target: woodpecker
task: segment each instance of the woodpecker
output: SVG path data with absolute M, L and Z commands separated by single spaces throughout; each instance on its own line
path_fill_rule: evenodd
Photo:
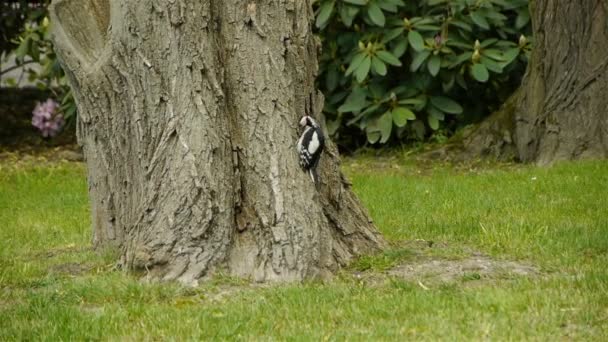
M 325 138 L 320 126 L 312 117 L 306 115 L 302 117 L 299 123 L 304 129 L 302 134 L 297 143 L 297 149 L 300 160 L 300 165 L 304 171 L 308 171 L 315 186 L 318 184 L 318 176 L 316 168 L 317 168 L 321 154 L 324 148 Z

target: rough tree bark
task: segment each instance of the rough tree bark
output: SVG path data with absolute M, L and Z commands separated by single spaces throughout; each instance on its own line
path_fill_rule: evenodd
M 531 2 L 531 11 L 533 15 L 534 48 L 525 78 L 521 87 L 502 108 L 465 136 L 461 146 L 465 158 L 488 155 L 500 158 L 547 164 L 557 160 L 564 160 L 608 157 L 608 78 L 608 0 L 563 1 L 536 0 Z
M 95 245 L 99 246 L 116 245 L 122 252 L 121 263 L 129 269 L 145 270 L 151 278 L 192 283 L 219 270 L 258 281 L 292 281 L 328 275 L 357 255 L 378 250 L 385 244 L 340 172 L 336 148 L 330 143 L 321 161 L 322 186 L 317 191 L 306 174 L 299 169 L 294 147 L 298 136 L 298 119 L 309 105 L 318 117 L 324 99 L 314 89 L 318 44 L 311 32 L 311 2 L 302 0 L 263 1 L 211 0 L 140 1 L 136 0 L 57 0 L 51 8 L 57 51 L 69 77 L 79 110 L 78 137 L 87 161 Z

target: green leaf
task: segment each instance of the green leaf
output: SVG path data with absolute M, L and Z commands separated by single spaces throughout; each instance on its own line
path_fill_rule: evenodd
M 428 117 L 427 115 L 427 121 L 431 129 L 436 130 L 439 128 L 439 121 L 434 117 L 429 115 Z
M 409 19 L 410 22 L 413 26 L 417 25 L 421 25 L 430 24 L 434 22 L 434 21 L 432 18 L 428 17 L 413 17 Z
M 489 79 L 489 73 L 487 68 L 483 64 L 477 63 L 479 64 L 474 64 L 472 68 L 471 67 L 471 72 L 474 78 L 478 81 L 484 83 L 488 81 Z
M 433 106 L 431 106 L 427 108 L 427 113 L 438 120 L 443 120 L 445 119 L 445 115 L 444 113 Z
M 503 53 L 499 50 L 493 49 L 485 49 L 481 51 L 481 54 L 488 57 L 498 61 L 503 61 L 504 59 Z
M 461 41 L 455 40 L 457 39 L 448 39 L 446 43 L 447 46 L 453 47 L 464 50 L 466 51 L 466 50 L 470 49 L 471 45 L 469 41 L 465 43 Z
M 429 56 L 431 52 L 427 50 L 420 52 L 415 55 L 410 66 L 410 70 L 413 72 L 417 71 Z
M 437 76 L 438 73 L 440 69 L 441 60 L 440 56 L 436 55 L 433 55 L 429 60 L 427 64 L 427 66 L 429 73 L 433 76 Z
M 489 7 L 487 7 L 480 9 L 480 11 L 487 19 L 493 20 L 495 24 L 499 25 L 500 26 L 505 24 L 501 23 L 508 19 L 505 15 Z
M 378 100 L 384 97 L 387 93 L 386 88 L 385 90 L 385 85 L 377 82 L 375 82 L 368 85 L 368 94 L 372 95 L 370 97 L 374 98 L 376 100 Z
M 360 5 L 362 6 L 366 4 L 367 2 L 367 0 L 341 0 L 344 2 L 356 5 Z
M 367 105 L 366 98 L 367 94 L 364 88 L 356 87 L 346 99 L 344 103 L 338 109 L 338 111 L 343 113 L 348 112 L 358 112 Z
M 15 56 L 19 59 L 23 59 L 28 53 L 30 49 L 31 41 L 30 39 L 27 39 L 23 40 L 15 51 Z
M 521 29 L 525 26 L 527 25 L 530 20 L 530 14 L 528 9 L 527 8 L 523 8 L 517 11 L 518 15 L 516 19 L 515 25 L 516 29 L 520 30 Z
M 516 48 L 512 48 L 504 52 L 503 56 L 505 65 L 507 65 L 511 63 L 519 56 L 520 50 L 517 46 Z
M 414 120 L 416 119 L 416 115 L 409 109 L 404 107 L 398 107 L 394 109 L 393 108 L 392 115 L 393 121 L 397 127 L 402 127 L 406 125 L 408 120 Z
M 419 31 L 440 31 L 441 29 L 441 27 L 436 25 L 414 25 L 415 29 Z
M 360 113 L 361 114 L 364 116 L 370 114 L 374 113 L 380 106 L 380 104 L 373 104 Z
M 349 126 L 360 120 L 367 115 L 370 114 L 374 113 L 380 106 L 379 104 L 373 104 L 355 116 L 346 123 L 347 126 Z
M 397 12 L 397 5 L 391 2 L 392 1 L 382 0 L 378 0 L 377 2 L 378 6 L 382 8 L 383 10 L 394 13 Z
M 327 104 L 330 104 L 335 105 L 341 102 L 343 102 L 344 98 L 348 96 L 351 92 L 351 91 L 338 91 L 328 95 Z
M 431 101 L 432 105 L 444 112 L 452 114 L 461 114 L 463 111 L 463 109 L 458 103 L 451 99 L 443 96 L 432 96 Z
M 497 62 L 491 59 L 484 56 L 482 56 L 480 60 L 481 63 L 489 70 L 499 74 L 503 72 L 503 67 Z
M 395 66 L 401 66 L 402 64 L 400 60 L 392 54 L 390 52 L 383 50 L 375 52 L 378 58 L 379 58 L 386 63 Z
M 382 41 L 384 43 L 388 42 L 398 37 L 403 33 L 404 29 L 403 27 L 400 27 L 386 31 L 384 37 Z
M 414 50 L 419 52 L 423 50 L 424 48 L 424 41 L 421 35 L 416 31 L 410 31 L 408 34 L 408 40 L 410 44 Z
M 449 20 L 449 25 L 452 25 L 457 27 L 463 30 L 468 32 L 472 32 L 473 28 L 467 23 L 463 21 L 457 20 L 451 20 L 450 22 Z
M 509 7 L 510 5 L 509 1 L 505 0 L 491 0 L 492 3 L 499 5 L 503 7 Z
M 411 98 L 398 101 L 399 104 L 409 105 L 413 105 L 417 106 L 426 105 L 426 99 L 417 97 L 418 98 Z
M 496 38 L 491 38 L 489 39 L 483 40 L 480 45 L 481 48 L 485 48 L 491 45 L 496 44 L 499 40 Z
M 374 56 L 371 60 L 372 67 L 375 72 L 379 75 L 384 77 L 387 73 L 387 68 L 383 61 L 378 58 Z
M 382 137 L 380 141 L 380 143 L 386 143 L 390 137 L 392 129 L 393 123 L 392 114 L 388 111 L 387 111 L 379 118 L 378 122 L 378 126 L 380 130 Z
M 29 36 L 30 39 L 36 42 L 40 41 L 40 36 L 36 33 L 31 33 Z
M 359 83 L 363 82 L 367 76 L 370 70 L 371 64 L 371 60 L 370 56 L 366 56 L 363 61 L 354 72 L 355 77 Z
M 490 30 L 490 26 L 485 16 L 483 16 L 480 12 L 476 11 L 472 11 L 470 15 L 471 18 L 476 25 L 486 30 Z
M 405 38 L 401 38 L 394 47 L 392 51 L 392 54 L 397 58 L 399 58 L 404 54 L 407 49 L 408 43 L 407 45 L 407 41 Z
M 327 1 L 322 3 L 316 20 L 316 25 L 319 29 L 320 28 L 324 27 L 330 18 L 334 8 L 335 2 L 332 0 L 331 1 Z
M 378 131 L 371 131 L 368 129 L 366 130 L 367 138 L 369 143 L 374 144 L 380 139 L 381 135 L 382 134 Z
M 403 96 L 411 96 L 417 93 L 416 89 L 413 89 L 404 85 L 400 85 L 396 87 L 395 87 L 390 90 L 390 92 L 396 94 L 394 95 Z M 409 95 L 404 95 L 407 94 Z
M 340 17 L 342 21 L 347 27 L 351 27 L 353 21 L 360 9 L 358 7 L 347 5 L 343 5 L 345 6 L 340 6 Z
M 469 51 L 470 52 L 465 52 L 460 55 L 456 57 L 451 59 L 451 63 L 449 66 L 449 68 L 453 68 L 461 64 L 466 61 L 471 59 L 473 53 Z
M 63 115 L 66 120 L 76 115 L 77 107 L 76 109 L 75 105 L 68 105 L 63 108 L 62 111 L 64 115 Z
M 368 8 L 367 12 L 372 22 L 378 26 L 382 27 L 385 25 L 385 21 L 386 19 L 383 13 L 381 8 L 374 2 L 370 2 L 368 6 Z
M 364 60 L 367 54 L 361 53 L 356 54 L 351 61 L 349 68 L 345 71 L 345 76 L 348 76 L 358 68 Z

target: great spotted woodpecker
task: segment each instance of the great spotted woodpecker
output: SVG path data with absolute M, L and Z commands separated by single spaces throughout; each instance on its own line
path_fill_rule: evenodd
M 302 134 L 297 143 L 297 148 L 300 160 L 300 165 L 304 171 L 308 171 L 315 186 L 318 184 L 318 175 L 316 169 L 318 165 L 320 157 L 324 147 L 325 139 L 320 126 L 313 118 L 307 115 L 302 117 L 299 123 L 304 129 Z

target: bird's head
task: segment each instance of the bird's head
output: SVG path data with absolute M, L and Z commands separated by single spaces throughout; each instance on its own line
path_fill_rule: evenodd
M 299 123 L 300 126 L 303 127 L 309 126 L 314 127 L 318 127 L 318 126 L 315 120 L 311 117 L 307 115 L 302 117 Z

